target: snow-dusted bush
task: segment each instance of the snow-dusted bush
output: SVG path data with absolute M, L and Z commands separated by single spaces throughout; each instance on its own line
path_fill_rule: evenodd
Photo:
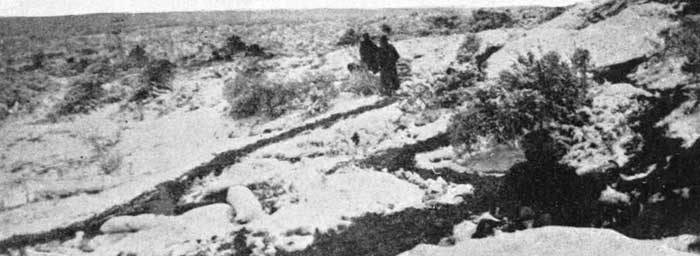
M 471 65 L 449 67 L 444 74 L 437 76 L 433 82 L 435 101 L 436 105 L 446 108 L 450 108 L 460 104 L 467 100 L 471 93 L 466 89 L 473 87 L 478 82 L 484 80 L 484 75 Z
M 263 74 L 246 72 L 238 75 L 234 78 L 226 81 L 223 91 L 224 97 L 229 103 L 231 107 L 230 112 L 231 116 L 235 118 L 242 118 L 251 116 L 262 113 L 270 117 L 276 117 L 284 113 L 287 109 L 287 105 L 290 103 L 294 96 L 293 89 L 288 87 L 283 84 L 268 80 Z
M 338 91 L 333 84 L 335 76 L 325 73 L 306 73 L 298 79 L 289 81 L 282 81 L 268 77 L 260 67 L 249 67 L 234 78 L 226 81 L 223 91 L 223 96 L 231 106 L 230 113 L 233 118 L 243 118 L 262 113 L 272 118 L 277 117 L 292 109 L 303 109 L 307 115 L 313 115 L 321 113 L 330 108 L 330 101 L 338 95 Z
M 299 81 L 293 82 L 290 86 L 296 90 L 295 94 L 300 102 L 300 108 L 304 110 L 307 115 L 311 116 L 325 112 L 331 107 L 331 101 L 339 95 L 339 90 L 335 87 L 334 83 L 336 79 L 334 75 L 330 73 L 305 73 Z
M 600 167 L 612 162 L 620 166 L 627 164 L 630 157 L 642 149 L 642 136 L 633 130 L 634 124 L 629 120 L 634 120 L 634 116 L 642 113 L 647 107 L 635 98 L 640 95 L 651 96 L 648 92 L 628 84 L 607 84 L 591 88 L 592 104 L 578 110 L 589 118 L 584 125 L 578 126 L 569 125 L 561 127 L 560 132 L 557 136 L 569 146 L 569 150 L 561 162 L 576 168 L 578 173 L 584 173 L 595 171 Z
M 500 74 L 498 84 L 476 92 L 473 107 L 454 116 L 449 127 L 452 146 L 470 151 L 472 145 L 479 141 L 481 137 L 489 137 L 498 143 L 505 143 L 515 141 L 529 131 L 565 124 L 580 124 L 582 120 L 576 111 L 586 103 L 586 86 L 579 82 L 574 70 L 554 52 L 550 52 L 538 59 L 531 53 L 519 57 L 517 62 L 512 67 L 512 71 L 505 71 Z

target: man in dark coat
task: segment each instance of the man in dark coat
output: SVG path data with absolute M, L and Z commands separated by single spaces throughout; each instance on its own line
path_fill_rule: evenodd
M 380 79 L 382 84 L 383 90 L 385 95 L 391 96 L 394 91 L 398 89 L 400 84 L 399 80 L 396 66 L 397 62 L 400 57 L 397 51 L 394 46 L 388 43 L 388 39 L 386 35 L 383 35 L 380 40 L 380 45 L 377 56 L 380 68 Z
M 362 35 L 362 41 L 361 41 L 359 50 L 360 52 L 361 62 L 366 65 L 369 70 L 375 73 L 380 69 L 377 62 L 377 54 L 378 48 L 370 38 L 367 32 Z

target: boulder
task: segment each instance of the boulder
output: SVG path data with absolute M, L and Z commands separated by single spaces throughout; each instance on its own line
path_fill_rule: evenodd
M 251 221 L 265 214 L 264 213 L 262 206 L 255 195 L 253 194 L 251 190 L 244 186 L 233 186 L 228 189 L 226 200 L 231 206 L 235 212 L 234 221 L 241 223 L 246 223 Z

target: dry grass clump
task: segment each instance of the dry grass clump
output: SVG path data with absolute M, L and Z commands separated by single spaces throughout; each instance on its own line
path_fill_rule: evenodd
M 377 95 L 381 92 L 381 82 L 378 76 L 373 74 L 368 70 L 360 68 L 361 69 L 354 70 L 350 75 L 348 79 L 344 81 L 341 87 L 343 91 L 351 92 L 351 93 L 362 96 Z
M 64 96 L 63 101 L 56 106 L 56 110 L 53 114 L 57 116 L 62 116 L 83 113 L 87 113 L 96 108 L 99 104 L 101 99 L 105 94 L 101 84 L 100 80 L 92 76 L 84 77 L 74 82 Z
M 142 71 L 139 77 L 140 84 L 132 96 L 129 101 L 136 102 L 142 102 L 153 97 L 157 96 L 158 92 L 173 90 L 170 84 L 175 72 L 176 65 L 165 59 L 159 59 L 150 62 Z

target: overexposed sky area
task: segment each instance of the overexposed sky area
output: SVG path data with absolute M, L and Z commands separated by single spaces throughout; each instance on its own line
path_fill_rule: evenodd
M 423 0 L 296 0 L 0 0 L 0 16 L 49 16 L 94 13 L 117 12 L 159 12 L 182 11 L 221 10 L 255 9 L 297 9 L 320 8 L 381 8 L 404 7 L 429 7 L 452 6 L 477 7 L 530 5 L 560 6 L 569 5 L 583 0 L 433 0 L 429 1 Z

